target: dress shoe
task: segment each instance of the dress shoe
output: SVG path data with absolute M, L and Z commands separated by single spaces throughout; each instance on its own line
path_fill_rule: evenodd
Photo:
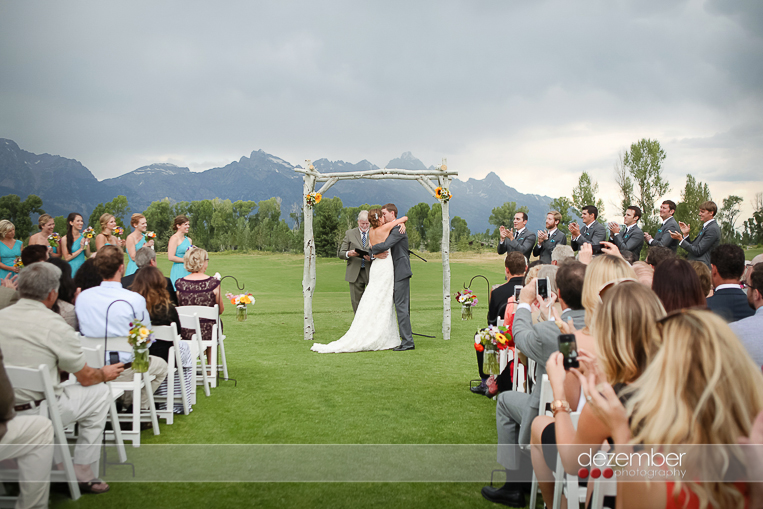
M 506 489 L 505 487 L 495 488 L 488 486 L 484 486 L 481 491 L 483 497 L 490 502 L 502 504 L 511 507 L 522 508 L 526 506 L 525 497 L 522 491 Z
M 408 346 L 401 345 L 397 347 L 393 348 L 393 351 L 401 351 L 414 350 L 415 348 L 416 347 L 412 344 L 413 345 L 406 345 Z
M 486 395 L 487 387 L 484 383 L 482 383 L 476 386 L 470 387 L 471 392 L 477 394 L 482 395 Z

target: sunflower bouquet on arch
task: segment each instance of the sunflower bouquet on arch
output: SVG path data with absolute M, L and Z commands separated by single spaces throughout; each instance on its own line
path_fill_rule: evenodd
M 305 196 L 306 202 L 309 207 L 313 207 L 320 202 L 322 198 L 322 194 L 317 192 L 313 192 L 309 193 Z
M 511 334 L 508 328 L 501 326 L 497 326 L 491 325 L 478 331 L 475 335 L 475 349 L 479 352 L 483 352 L 483 370 L 485 374 L 494 375 L 500 374 L 500 363 L 498 354 L 500 350 L 504 350 L 514 346 L 514 342 Z
M 435 194 L 438 199 L 444 202 L 448 202 L 452 197 L 452 195 L 448 188 L 437 187 L 435 190 Z

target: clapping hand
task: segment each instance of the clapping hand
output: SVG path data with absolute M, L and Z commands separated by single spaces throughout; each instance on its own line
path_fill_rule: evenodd
M 575 222 L 569 224 L 569 230 L 573 238 L 574 238 L 580 235 L 580 229 L 579 225 Z
M 681 222 L 679 222 L 679 227 L 684 236 L 689 234 L 691 229 L 691 225 Z
M 645 239 L 649 244 L 653 239 L 653 238 L 649 233 L 645 232 L 644 235 Z
M 0 287 L 5 287 L 10 288 L 17 291 L 17 282 L 18 276 L 16 275 L 12 276 L 10 272 L 7 276 L 0 281 Z
M 610 222 L 608 226 L 609 226 L 610 231 L 614 234 L 618 234 L 620 231 L 621 230 L 620 225 L 615 222 Z
M 537 234 L 538 242 L 539 244 L 543 242 L 548 239 L 548 233 L 544 230 L 539 230 Z
M 500 239 L 502 243 L 508 236 L 508 230 L 504 227 L 506 226 L 501 225 L 499 228 Z

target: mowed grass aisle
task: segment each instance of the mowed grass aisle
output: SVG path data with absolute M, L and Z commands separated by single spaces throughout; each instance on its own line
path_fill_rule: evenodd
M 144 444 L 495 444 L 495 402 L 469 393 L 468 381 L 477 375 L 472 339 L 475 329 L 486 322 L 486 283 L 480 278 L 471 286 L 481 300 L 472 321 L 460 321 L 460 305 L 453 303 L 452 340 L 442 340 L 442 264 L 437 253 L 426 263 L 412 259 L 412 322 L 414 332 L 435 335 L 436 339 L 415 337 L 416 349 L 410 352 L 371 352 L 347 354 L 317 354 L 309 350 L 312 343 L 302 340 L 302 257 L 297 255 L 243 254 L 212 254 L 208 274 L 235 275 L 256 298 L 246 322 L 235 322 L 233 305 L 225 307 L 224 320 L 230 376 L 238 380 L 238 386 L 223 381 L 208 399 L 201 394 L 191 415 L 177 417 L 173 426 L 162 425 L 159 437 L 146 430 L 141 437 Z M 479 492 L 481 484 L 467 483 L 114 483 L 109 494 L 85 496 L 75 503 L 59 495 L 54 497 L 55 507 L 331 507 L 488 507 Z M 314 307 L 317 342 L 337 340 L 347 330 L 353 318 L 347 284 L 344 280 L 345 263 L 338 259 L 319 259 Z M 494 254 L 454 260 L 451 264 L 453 293 L 475 274 L 486 275 L 493 284 L 503 281 L 502 258 Z M 160 267 L 168 275 L 170 263 L 160 254 Z M 237 291 L 231 279 L 224 281 L 224 291 Z

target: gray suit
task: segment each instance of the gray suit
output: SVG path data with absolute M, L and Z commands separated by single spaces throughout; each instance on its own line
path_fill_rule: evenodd
M 401 339 L 401 347 L 414 346 L 412 335 L 410 316 L 410 279 L 412 275 L 410 264 L 407 235 L 399 233 L 399 226 L 395 226 L 384 242 L 374 245 L 371 250 L 374 255 L 389 250 L 393 261 L 395 285 L 394 290 L 394 298 Z
M 763 307 L 759 307 L 753 315 L 749 317 L 729 324 L 729 326 L 746 348 L 748 352 L 757 365 L 763 367 Z
M 508 391 L 500 393 L 497 399 L 496 422 L 498 441 L 498 454 L 497 461 L 508 470 L 515 470 L 519 468 L 519 457 L 514 446 L 518 444 L 529 444 L 532 420 L 538 416 L 541 384 L 537 382 L 531 394 Z M 532 313 L 523 307 L 516 312 L 513 324 L 513 338 L 518 349 L 536 362 L 536 379 L 540 380 L 546 372 L 545 365 L 551 354 L 559 350 L 558 343 L 559 329 L 554 322 L 547 321 L 532 325 Z M 585 311 L 566 309 L 562 314 L 562 318 L 565 322 L 571 317 L 576 328 L 584 327 Z M 507 444 L 510 447 L 499 447 Z
M 635 256 L 634 260 L 639 261 L 644 239 L 644 233 L 637 225 L 633 225 L 627 232 L 623 229 L 617 234 L 612 237 L 612 242 L 617 246 L 620 251 L 631 251 Z
M 362 249 L 368 251 L 369 247 L 368 232 L 366 234 L 366 244 L 364 248 L 363 244 L 361 231 L 358 227 L 347 231 L 338 252 L 338 257 L 347 262 L 345 280 L 349 283 L 352 307 L 355 313 L 368 282 L 368 277 L 370 270 L 370 261 L 366 261 L 361 257 L 347 257 L 347 252 L 353 250 Z
M 583 225 L 580 229 L 580 236 L 575 240 L 571 240 L 571 247 L 577 252 L 584 243 L 589 243 L 595 246 L 600 245 L 606 238 L 606 228 L 596 220 L 589 226 Z
M 654 235 L 651 243 L 648 244 L 651 246 L 662 246 L 667 247 L 676 252 L 680 240 L 674 239 L 670 236 L 670 232 L 676 232 L 681 233 L 679 226 L 675 218 L 671 216 L 665 221 L 663 225 L 659 227 L 657 231 Z
M 14 304 L 19 300 L 19 296 L 18 292 L 10 288 L 4 287 L 0 287 L 0 309 L 4 309 L 4 308 Z
M 552 260 L 552 251 L 559 245 L 566 245 L 567 240 L 566 235 L 557 228 L 555 232 L 545 241 L 536 245 L 532 252 L 533 255 L 538 256 L 542 264 L 551 264 Z
M 688 236 L 678 244 L 689 252 L 689 260 L 694 260 L 703 261 L 710 269 L 710 252 L 720 243 L 721 235 L 721 230 L 716 220 L 712 220 L 707 226 L 703 228 L 694 240 L 689 240 Z
M 507 238 L 498 244 L 497 252 L 500 255 L 504 254 L 508 252 L 519 251 L 529 260 L 536 240 L 536 234 L 530 232 L 528 228 L 524 227 L 520 233 L 515 234 L 514 241 Z

